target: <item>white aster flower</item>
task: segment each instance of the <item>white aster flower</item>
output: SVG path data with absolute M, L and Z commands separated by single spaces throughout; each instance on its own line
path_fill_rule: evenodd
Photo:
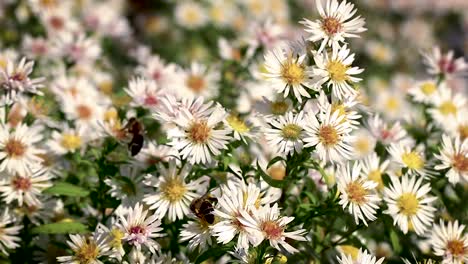
M 310 94 L 305 90 L 312 87 L 312 84 L 310 80 L 312 72 L 305 62 L 306 54 L 297 55 L 292 52 L 279 47 L 265 53 L 265 66 L 266 72 L 262 74 L 272 84 L 272 88 L 276 90 L 277 93 L 283 93 L 286 98 L 291 90 L 292 92 L 299 102 L 302 102 L 302 97 L 310 98 Z
M 183 82 L 179 83 L 181 85 L 177 88 L 176 93 L 181 97 L 188 97 L 201 96 L 207 98 L 215 98 L 218 94 L 218 83 L 220 79 L 220 74 L 217 69 L 209 68 L 207 66 L 197 62 L 192 62 L 189 69 L 185 70 L 181 75 Z
M 337 257 L 340 264 L 353 264 L 357 263 L 362 264 L 379 264 L 383 263 L 384 259 L 384 257 L 381 258 L 377 260 L 377 257 L 367 252 L 367 250 L 362 251 L 360 248 L 356 259 L 353 259 L 352 255 L 350 255 L 342 254 L 341 258 Z
M 237 140 L 241 140 L 245 143 L 247 143 L 247 138 L 252 139 L 256 136 L 255 133 L 258 129 L 248 120 L 245 120 L 233 113 L 230 114 L 230 115 L 226 117 L 225 122 L 225 124 L 229 126 L 233 132 L 233 137 Z
M 305 235 L 306 230 L 302 229 L 288 232 L 286 230 L 287 225 L 294 220 L 294 217 L 281 216 L 277 202 L 272 207 L 268 204 L 259 209 L 253 208 L 252 214 L 243 211 L 240 221 L 251 234 L 259 239 L 259 243 L 264 240 L 268 240 L 271 246 L 281 251 L 284 251 L 291 254 L 298 252 L 298 250 L 291 246 L 285 239 L 291 240 L 306 241 Z
M 110 247 L 108 243 L 107 237 L 102 233 L 96 232 L 93 236 L 69 235 L 70 241 L 67 241 L 68 246 L 70 247 L 74 254 L 70 256 L 65 256 L 57 257 L 57 261 L 61 263 L 70 264 L 84 263 L 91 264 L 104 264 L 99 258 L 110 254 Z
M 138 106 L 147 108 L 156 107 L 159 102 L 160 98 L 166 94 L 167 92 L 159 86 L 157 84 L 155 81 L 141 78 L 135 78 L 130 81 L 128 87 L 124 89 L 127 94 L 132 98 L 131 106 Z
M 389 160 L 383 160 L 381 163 L 381 160 L 377 153 L 373 152 L 373 153 L 369 155 L 364 159 L 360 161 L 362 166 L 362 173 L 367 179 L 375 182 L 378 183 L 377 189 L 379 190 L 383 190 L 384 186 L 382 178 L 382 175 L 387 172 L 386 171 L 389 164 Z
M 180 233 L 180 241 L 183 242 L 188 241 L 188 250 L 193 251 L 197 248 L 199 248 L 199 251 L 203 251 L 212 245 L 211 231 L 208 224 L 204 221 L 198 219 L 194 221 L 190 221 L 184 224 Z
M 407 133 L 405 129 L 401 126 L 400 122 L 394 122 L 391 126 L 387 123 L 378 115 L 375 115 L 368 118 L 367 125 L 369 130 L 374 137 L 384 145 L 388 145 L 392 143 L 398 143 L 404 145 L 412 145 L 412 140 Z
M 459 224 L 458 221 L 445 223 L 441 219 L 439 225 L 435 224 L 432 231 L 431 238 L 431 243 L 433 248 L 434 254 L 443 258 L 442 264 L 462 264 L 468 262 L 468 236 L 464 233 L 465 225 Z
M 326 109 L 318 113 L 318 119 L 313 113 L 306 116 L 306 121 L 304 142 L 306 143 L 305 147 L 315 146 L 316 151 L 319 155 L 320 159 L 324 161 L 339 162 L 350 159 L 353 150 L 350 144 L 353 140 L 353 137 L 349 135 L 352 129 L 350 127 L 348 122 L 343 122 L 344 116 L 339 114 L 339 111 L 331 112 L 331 106 Z
M 349 162 L 345 165 L 341 165 L 336 174 L 337 186 L 341 194 L 339 203 L 345 210 L 347 206 L 349 213 L 354 216 L 357 225 L 361 219 L 367 227 L 367 220 L 372 221 L 378 219 L 375 215 L 378 208 L 378 204 L 381 200 L 375 192 L 378 183 L 368 179 L 363 175 L 361 173 L 361 165 L 357 162 L 355 162 L 351 170 Z
M 143 65 L 137 67 L 136 71 L 147 79 L 155 81 L 158 87 L 160 87 L 163 89 L 167 89 L 171 88 L 171 86 L 180 81 L 181 77 L 179 73 L 177 73 L 176 65 L 171 63 L 167 65 L 158 55 L 154 55 L 149 58 L 145 57 Z
M 156 215 L 149 215 L 149 210 L 143 210 L 143 205 L 137 203 L 134 207 L 129 209 L 127 213 L 120 215 L 120 220 L 117 225 L 121 230 L 124 234 L 123 241 L 125 241 L 136 248 L 139 252 L 142 246 L 144 246 L 150 250 L 153 253 L 160 249 L 160 245 L 153 239 L 155 238 L 165 236 L 159 232 L 163 230 L 160 226 L 161 222 Z
M 464 115 L 468 109 L 467 98 L 462 94 L 453 92 L 449 87 L 445 86 L 440 86 L 436 94 L 433 99 L 433 107 L 429 108 L 428 112 L 432 117 L 437 124 L 441 127 L 445 127 L 450 126 L 454 119 L 455 119 L 460 115 Z
M 153 141 L 149 141 L 147 145 L 143 147 L 139 153 L 135 157 L 135 165 L 146 168 L 152 165 L 155 165 L 161 162 L 168 162 L 173 159 L 179 156 L 176 150 L 170 146 L 164 145 L 158 145 Z
M 393 164 L 398 168 L 403 168 L 407 169 L 409 173 L 417 173 L 421 175 L 421 176 L 425 176 L 427 172 L 425 168 L 426 164 L 424 153 L 411 148 L 410 146 L 406 146 L 401 144 L 391 144 L 387 149 L 392 158 Z
M 80 128 L 70 128 L 66 126 L 61 132 L 57 131 L 52 131 L 51 138 L 48 142 L 47 145 L 51 152 L 58 155 L 63 155 L 67 153 L 73 153 L 83 147 L 87 142 L 87 137 L 84 129 L 79 127 Z
M 449 77 L 466 74 L 468 71 L 468 63 L 466 63 L 463 57 L 455 59 L 454 56 L 454 52 L 450 51 L 446 54 L 442 54 L 442 53 L 439 47 L 434 47 L 430 53 L 423 53 L 424 62 L 427 67 L 427 72 L 432 75 L 445 74 Z
M 22 240 L 17 236 L 22 226 L 18 225 L 12 225 L 14 222 L 11 214 L 8 208 L 3 210 L 3 213 L 0 218 L 0 252 L 8 256 L 7 249 L 14 249 L 20 246 L 18 243 Z
M 344 0 L 340 3 L 336 0 L 327 0 L 324 9 L 322 5 L 322 0 L 316 0 L 317 9 L 321 17 L 320 20 L 313 21 L 306 19 L 300 22 L 306 26 L 305 31 L 312 34 L 307 40 L 314 42 L 322 40 L 319 50 L 320 53 L 326 46 L 331 46 L 334 48 L 338 47 L 340 43 L 344 43 L 346 38 L 354 38 L 359 37 L 358 34 L 367 30 L 364 26 L 365 24 L 365 20 L 359 16 L 353 18 L 353 17 L 357 10 L 353 7 L 355 5 Z
M 190 172 L 191 166 L 187 165 L 182 168 L 178 168 L 176 161 L 170 161 L 168 169 L 162 163 L 158 168 L 160 175 L 158 178 L 150 174 L 145 177 L 145 184 L 152 187 L 157 188 L 157 191 L 145 195 L 144 202 L 150 206 L 150 209 L 155 209 L 155 217 L 162 219 L 167 213 L 169 221 L 174 221 L 178 219 L 182 219 L 191 212 L 190 211 L 189 207 L 192 200 L 203 195 L 206 191 L 208 186 L 209 178 L 205 176 L 186 184 L 186 178 Z
M 108 178 L 103 181 L 111 188 L 108 192 L 110 196 L 122 201 L 121 205 L 126 207 L 131 206 L 142 199 L 145 193 L 149 192 L 150 190 L 143 182 L 143 176 L 138 168 L 130 165 L 121 165 L 119 169 L 119 176 Z
M 228 135 L 232 132 L 225 127 L 220 126 L 227 115 L 224 109 L 219 106 L 214 107 L 208 111 L 211 113 L 209 117 L 196 117 L 186 109 L 182 109 L 181 113 L 175 121 L 177 125 L 177 128 L 170 131 L 168 135 L 172 140 L 169 144 L 179 151 L 180 154 L 183 159 L 188 159 L 189 163 L 196 164 L 200 163 L 205 164 L 212 162 L 212 156 L 216 156 L 220 154 L 222 149 L 227 149 L 227 145 L 231 137 Z
M 408 175 L 403 175 L 401 179 L 395 176 L 390 177 L 392 183 L 391 186 L 384 189 L 385 195 L 384 199 L 388 205 L 388 209 L 383 213 L 391 215 L 394 221 L 394 225 L 398 225 L 405 235 L 410 230 L 414 230 L 419 235 L 423 235 L 429 228 L 433 220 L 436 209 L 430 204 L 438 198 L 427 194 L 432 190 L 429 183 L 422 185 L 423 178 L 421 176 L 418 181 L 416 176 L 409 177 Z
M 461 141 L 459 137 L 456 137 L 453 141 L 449 136 L 444 134 L 442 137 L 442 147 L 438 156 L 436 153 L 435 157 L 443 163 L 436 166 L 435 167 L 436 170 L 442 170 L 449 169 L 446 175 L 450 183 L 455 184 L 461 181 L 466 183 L 468 180 L 468 140 Z
M 190 29 L 194 29 L 204 26 L 208 21 L 208 16 L 206 11 L 204 7 L 200 3 L 192 1 L 185 1 L 177 4 L 175 8 L 174 15 L 177 23 L 183 27 Z
M 42 161 L 39 155 L 46 152 L 34 146 L 42 140 L 41 132 L 42 128 L 38 126 L 33 126 L 29 127 L 25 124 L 19 124 L 13 129 L 6 125 L 0 125 L 0 171 L 5 171 L 11 174 L 17 173 L 21 175 L 25 175 L 30 172 L 32 167 L 38 164 Z
M 361 128 L 354 132 L 353 131 L 354 141 L 352 142 L 352 146 L 354 150 L 353 156 L 356 157 L 354 158 L 360 160 L 365 158 L 370 155 L 374 151 L 376 144 L 376 140 L 370 132 L 370 131 L 364 128 Z
M 414 101 L 429 104 L 433 102 L 434 98 L 437 94 L 437 89 L 438 91 L 436 80 L 429 79 L 423 81 L 417 82 L 414 86 L 409 89 L 408 93 L 412 96 Z M 439 85 L 443 85 L 443 82 L 442 84 Z
M 352 87 L 350 83 L 358 83 L 361 79 L 354 76 L 363 72 L 363 69 L 356 67 L 352 67 L 352 62 L 353 64 L 355 54 L 350 52 L 346 45 L 339 47 L 334 47 L 331 54 L 327 52 L 315 54 L 314 59 L 317 66 L 313 68 L 314 80 L 314 87 L 320 86 L 326 83 L 327 87 L 331 87 L 333 96 L 339 99 L 342 99 L 355 96 L 359 93 Z
M 300 153 L 303 147 L 303 139 L 305 135 L 305 131 L 304 128 L 306 123 L 304 117 L 303 111 L 297 114 L 290 112 L 282 116 L 274 117 L 267 119 L 269 126 L 268 128 L 265 128 L 265 137 L 269 144 L 272 148 L 276 149 L 277 153 L 284 155 L 291 154 L 295 152 Z

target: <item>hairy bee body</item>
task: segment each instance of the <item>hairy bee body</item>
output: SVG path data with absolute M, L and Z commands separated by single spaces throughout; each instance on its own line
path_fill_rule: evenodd
M 217 203 L 217 198 L 213 197 L 209 194 L 206 194 L 201 197 L 196 199 L 195 199 L 191 202 L 190 207 L 191 211 L 200 219 L 208 223 L 209 224 L 213 224 L 215 221 L 215 217 L 213 213 L 214 209 L 213 203 Z

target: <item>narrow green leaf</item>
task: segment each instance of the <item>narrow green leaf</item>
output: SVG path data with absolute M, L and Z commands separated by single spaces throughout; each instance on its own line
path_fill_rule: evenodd
M 259 173 L 262 178 L 266 182 L 271 186 L 278 188 L 280 188 L 283 186 L 284 182 L 284 180 L 278 180 L 274 179 L 263 171 L 257 161 L 258 174 Z
M 42 225 L 34 228 L 32 230 L 33 233 L 38 234 L 70 234 L 83 233 L 87 233 L 88 231 L 86 226 L 78 222 L 57 222 L 59 223 L 54 223 Z
M 44 193 L 55 195 L 62 195 L 66 196 L 83 197 L 89 195 L 89 191 L 81 187 L 65 182 L 59 182 L 57 183 L 51 187 L 45 190 L 44 189 Z
M 393 249 L 395 253 L 395 254 L 399 254 L 401 251 L 401 247 L 397 233 L 393 230 L 391 230 L 390 233 L 390 238 Z

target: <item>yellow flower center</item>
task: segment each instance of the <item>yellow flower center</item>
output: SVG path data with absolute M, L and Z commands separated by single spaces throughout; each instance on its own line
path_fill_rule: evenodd
M 288 60 L 282 65 L 281 70 L 281 75 L 284 81 L 289 85 L 298 85 L 302 83 L 306 77 L 305 70 L 305 66 L 296 62 L 291 59 L 293 58 L 288 58 Z
M 200 144 L 206 143 L 209 138 L 211 134 L 211 128 L 207 125 L 206 121 L 203 121 L 199 122 L 194 122 L 190 127 L 188 130 L 188 137 L 191 141 L 195 143 Z
M 80 264 L 85 264 L 94 263 L 94 262 L 97 258 L 99 254 L 99 249 L 97 245 L 94 241 L 90 241 L 89 239 L 85 239 L 88 240 L 79 248 L 75 251 L 75 254 L 76 258 Z
M 347 185 L 346 192 L 350 201 L 357 204 L 362 204 L 366 202 L 367 201 L 366 196 L 367 194 L 368 196 L 368 192 L 362 185 L 359 181 L 353 181 Z
M 276 180 L 283 180 L 286 175 L 286 169 L 284 166 L 278 165 L 274 165 L 270 167 L 267 172 L 270 177 Z
M 235 115 L 229 115 L 226 119 L 229 125 L 236 131 L 240 133 L 245 133 L 249 131 L 250 129 L 245 123 L 245 122 Z
M 460 135 L 460 138 L 462 141 L 468 138 L 468 125 L 464 125 L 462 124 L 458 126 L 458 131 Z
M 339 140 L 339 136 L 338 133 L 335 128 L 330 125 L 326 125 L 321 127 L 318 133 L 319 138 L 323 145 L 327 146 L 325 147 L 333 146 L 337 144 Z
M 354 147 L 356 151 L 362 154 L 368 153 L 370 150 L 370 146 L 369 142 L 367 138 L 358 138 L 354 144 Z
M 465 255 L 466 250 L 467 250 L 464 245 L 464 242 L 459 240 L 451 240 L 447 242 L 447 250 L 454 256 L 459 257 Z
M 196 93 L 199 93 L 204 90 L 206 85 L 205 82 L 205 81 L 202 76 L 192 75 L 190 76 L 189 76 L 186 82 L 187 86 L 193 91 Z
M 353 246 L 349 245 L 341 245 L 343 246 L 339 246 L 341 251 L 345 254 L 347 255 L 351 255 L 351 256 L 353 260 L 357 260 L 358 255 L 359 253 L 359 249 Z
M 275 101 L 277 102 L 272 102 L 271 107 L 271 112 L 275 115 L 280 115 L 285 114 L 289 107 L 288 104 L 284 101 Z
M 422 84 L 420 88 L 421 88 L 421 90 L 425 95 L 429 95 L 433 94 L 436 90 L 437 89 L 436 85 L 432 82 L 426 82 Z
M 8 156 L 12 158 L 21 157 L 26 152 L 27 146 L 25 145 L 20 141 L 13 138 L 10 138 L 6 144 L 4 149 Z
M 333 17 L 328 17 L 324 19 L 323 20 L 321 25 L 323 30 L 330 36 L 331 36 L 337 33 L 342 30 L 342 25 L 340 22 L 340 21 Z
M 286 124 L 282 129 L 282 136 L 287 139 L 291 140 L 295 140 L 298 139 L 301 134 L 302 130 L 303 129 L 299 126 L 295 124 Z
M 108 80 L 109 81 L 102 81 L 102 82 L 98 84 L 99 89 L 105 94 L 108 95 L 112 94 L 113 84 L 113 82 Z
M 453 102 L 449 101 L 446 101 L 439 106 L 439 110 L 442 114 L 442 115 L 446 116 L 452 114 L 450 115 L 455 115 L 457 112 L 457 108 Z
M 402 156 L 402 160 L 403 162 L 408 168 L 417 170 L 422 169 L 424 165 L 424 161 L 423 160 L 419 154 L 413 151 L 412 152 L 404 153 Z
M 74 150 L 80 147 L 82 143 L 81 139 L 78 135 L 66 133 L 62 136 L 61 143 L 60 141 L 61 146 L 68 150 Z
M 275 221 L 273 221 L 269 220 L 262 223 L 261 228 L 267 239 L 274 240 L 280 239 L 282 237 L 283 233 L 283 228 Z
M 341 62 L 337 60 L 333 60 L 335 61 L 329 61 L 326 67 L 327 70 L 329 74 L 329 78 L 333 81 L 338 82 L 342 82 L 348 80 L 348 76 L 346 72 L 347 71 L 349 67 L 345 65 Z
M 104 121 L 107 122 L 114 121 L 118 120 L 118 114 L 116 109 L 115 108 L 111 108 L 105 112 L 104 115 Z
M 385 104 L 385 108 L 393 112 L 399 109 L 400 107 L 400 103 L 398 99 L 394 97 L 390 97 L 386 100 Z
M 168 200 L 172 203 L 180 201 L 184 196 L 187 191 L 187 189 L 185 185 L 181 180 L 177 179 L 171 179 L 161 185 L 161 190 L 165 198 Z
M 384 185 L 383 186 L 382 174 L 380 170 L 371 170 L 368 175 L 368 179 L 377 183 L 378 183 L 377 189 L 383 189 Z
M 419 201 L 414 193 L 404 193 L 399 197 L 397 201 L 397 205 L 400 210 L 401 213 L 409 217 L 417 214 L 419 207 Z
M 193 23 L 197 24 L 200 19 L 200 17 L 197 11 L 197 10 L 190 8 L 188 9 L 187 9 L 184 15 L 185 19 L 188 23 Z
M 453 156 L 453 166 L 458 172 L 463 173 L 468 172 L 468 157 L 463 153 L 459 153 Z
M 122 238 L 124 237 L 124 233 L 117 228 L 113 228 L 110 233 L 111 233 L 112 240 L 111 241 L 111 246 L 114 248 L 120 248 L 122 245 Z

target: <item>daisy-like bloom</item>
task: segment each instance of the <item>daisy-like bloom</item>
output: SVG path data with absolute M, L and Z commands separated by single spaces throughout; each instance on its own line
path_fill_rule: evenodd
M 13 175 L 2 180 L 0 180 L 0 191 L 1 195 L 6 203 L 8 204 L 17 199 L 19 207 L 23 205 L 23 202 L 31 206 L 38 205 L 40 202 L 38 198 L 42 190 L 43 190 L 53 185 L 49 180 L 53 177 L 47 171 L 41 168 L 42 169 L 36 169 L 34 172 L 25 174 L 24 175 L 18 174 Z
M 314 86 L 317 87 L 326 83 L 327 87 L 331 87 L 333 96 L 339 99 L 349 98 L 358 94 L 356 90 L 349 84 L 358 82 L 362 80 L 354 76 L 363 72 L 364 70 L 357 67 L 352 67 L 352 62 L 353 64 L 355 54 L 350 52 L 346 45 L 339 47 L 334 47 L 331 54 L 327 52 L 315 54 L 314 59 L 317 66 L 313 68 L 314 80 Z
M 101 52 L 100 46 L 98 42 L 95 38 L 90 37 L 88 38 L 84 33 L 80 32 L 67 32 L 69 31 L 60 33 L 54 41 L 54 49 L 56 53 L 68 59 L 73 62 L 79 63 L 82 62 L 87 63 L 92 62 L 98 58 Z
M 154 216 L 161 220 L 167 213 L 169 221 L 174 221 L 177 219 L 182 219 L 191 212 L 190 211 L 189 207 L 192 200 L 203 195 L 205 193 L 208 186 L 209 178 L 205 176 L 191 182 L 187 183 L 185 179 L 188 175 L 190 173 L 191 167 L 187 165 L 182 168 L 178 168 L 176 161 L 171 161 L 167 169 L 163 164 L 158 167 L 161 176 L 157 178 L 150 174 L 146 176 L 145 184 L 152 187 L 157 188 L 157 192 L 152 192 L 146 195 L 143 201 L 150 206 L 150 209 L 156 209 Z
M 33 93 L 38 93 L 37 89 L 42 87 L 42 83 L 44 80 L 44 78 L 30 78 L 34 65 L 34 61 L 27 61 L 26 58 L 22 58 L 16 66 L 14 60 L 8 60 L 5 67 L 0 67 L 0 84 L 3 89 L 5 94 L 3 95 L 2 102 L 4 104 L 8 104 L 16 100 L 17 95 L 24 92 Z
M 127 94 L 132 98 L 131 106 L 138 106 L 147 108 L 156 107 L 159 102 L 159 98 L 161 98 L 166 92 L 166 90 L 162 89 L 157 85 L 155 81 L 151 80 L 147 80 L 142 78 L 135 78 L 130 81 L 128 87 L 124 89 Z
M 164 236 L 164 234 L 158 233 L 164 229 L 160 227 L 161 222 L 155 214 L 150 216 L 148 210 L 143 210 L 143 205 L 137 203 L 134 208 L 130 208 L 126 214 L 120 214 L 120 220 L 117 225 L 121 230 L 124 234 L 122 240 L 127 242 L 131 245 L 135 247 L 139 252 L 142 246 L 144 246 L 150 250 L 150 252 L 155 253 L 155 251 L 159 250 L 160 246 L 154 239 L 155 238 Z
M 461 141 L 459 137 L 456 137 L 453 141 L 449 136 L 444 134 L 442 137 L 442 147 L 438 156 L 436 153 L 435 157 L 443 163 L 435 166 L 435 170 L 441 170 L 450 169 L 446 174 L 450 183 L 455 184 L 461 181 L 468 182 L 468 140 Z
M 286 98 L 277 98 L 273 100 L 270 100 L 264 97 L 263 97 L 261 101 L 259 101 L 255 102 L 254 109 L 255 112 L 266 117 L 278 116 L 285 115 L 287 112 L 292 111 L 292 101 Z
M 353 140 L 353 137 L 348 134 L 353 130 L 349 127 L 349 122 L 343 122 L 344 116 L 339 114 L 339 111 L 331 112 L 331 107 L 329 107 L 318 113 L 318 119 L 315 114 L 310 114 L 305 117 L 306 124 L 305 128 L 305 138 L 304 136 L 305 147 L 310 147 L 315 146 L 317 152 L 321 160 L 335 162 L 341 162 L 343 159 L 350 160 L 353 150 L 350 144 Z
M 99 258 L 110 254 L 110 246 L 108 242 L 107 238 L 103 233 L 95 232 L 93 236 L 69 235 L 70 241 L 67 241 L 68 246 L 72 249 L 73 255 L 69 256 L 65 256 L 57 257 L 57 261 L 61 263 L 70 264 L 84 263 L 91 264 L 104 264 Z
M 246 229 L 244 224 L 240 220 L 243 212 L 249 210 L 253 207 L 260 205 L 260 189 L 254 184 L 249 184 L 247 185 L 243 182 L 229 181 L 220 187 L 221 191 L 221 195 L 218 199 L 217 207 L 214 211 L 214 215 L 220 220 L 212 228 L 212 233 L 217 239 L 218 243 L 226 244 L 233 240 L 236 235 L 238 234 L 237 247 L 248 248 L 250 244 L 257 246 L 260 242 L 256 236 L 250 234 Z
M 361 173 L 361 163 L 355 162 L 351 170 L 349 163 L 341 166 L 336 175 L 337 181 L 337 187 L 341 194 L 339 203 L 345 210 L 347 206 L 349 213 L 354 216 L 357 225 L 361 219 L 367 227 L 367 220 L 372 221 L 377 219 L 375 215 L 378 208 L 378 204 L 381 200 L 375 192 L 378 183 L 368 179 L 363 175 Z
M 430 204 L 438 198 L 427 194 L 432 190 L 429 183 L 422 185 L 423 178 L 421 176 L 417 181 L 415 176 L 410 177 L 407 174 L 399 178 L 395 176 L 390 177 L 392 183 L 390 187 L 385 187 L 384 191 L 385 195 L 384 199 L 388 205 L 388 209 L 383 213 L 391 215 L 395 225 L 398 225 L 405 235 L 409 230 L 414 230 L 419 235 L 423 235 L 432 223 L 436 209 Z
M 239 140 L 241 140 L 246 143 L 246 139 L 248 138 L 252 139 L 255 136 L 254 133 L 256 129 L 251 123 L 239 117 L 238 115 L 231 113 L 230 115 L 226 117 L 225 122 L 232 130 L 233 132 L 234 139 Z
M 376 140 L 367 129 L 358 129 L 357 131 L 352 134 L 354 135 L 355 139 L 352 144 L 354 151 L 353 156 L 354 154 L 355 159 L 363 159 L 370 155 L 373 152 L 376 145 Z
M 119 170 L 120 174 L 120 177 L 114 177 L 103 180 L 111 188 L 108 192 L 111 196 L 117 199 L 122 201 L 121 206 L 127 207 L 132 205 L 139 201 L 143 198 L 145 192 L 149 192 L 150 190 L 143 182 L 143 177 L 140 171 L 137 167 L 126 165 L 122 165 Z
M 211 98 L 215 97 L 218 93 L 218 83 L 220 79 L 220 73 L 215 69 L 210 69 L 206 66 L 197 62 L 192 62 L 190 68 L 188 69 L 182 74 L 183 82 L 177 91 L 180 97 L 186 97 L 201 96 L 207 98 Z
M 294 217 L 281 216 L 277 202 L 272 207 L 268 204 L 259 209 L 253 208 L 252 215 L 246 212 L 242 212 L 242 216 L 239 221 L 245 226 L 246 230 L 259 239 L 259 243 L 264 240 L 268 240 L 271 246 L 281 251 L 285 251 L 291 254 L 298 252 L 298 250 L 291 246 L 285 239 L 291 240 L 306 241 L 304 235 L 307 231 L 303 229 L 293 231 L 286 232 L 287 225 L 294 220 Z
M 194 249 L 199 248 L 199 251 L 204 251 L 208 247 L 212 246 L 212 241 L 210 229 L 208 223 L 199 219 L 195 221 L 189 221 L 188 223 L 184 224 L 182 229 L 180 233 L 180 241 L 183 242 L 188 241 L 188 249 L 191 251 L 196 250 Z
M 340 43 L 344 43 L 346 38 L 355 38 L 359 37 L 358 34 L 367 30 L 364 26 L 365 24 L 365 20 L 359 16 L 352 18 L 357 11 L 352 3 L 348 3 L 344 0 L 340 3 L 336 0 L 327 0 L 324 9 L 322 5 L 322 0 L 316 0 L 317 9 L 321 17 L 320 20 L 313 21 L 306 19 L 300 22 L 306 26 L 305 31 L 311 33 L 311 36 L 307 39 L 313 42 L 322 41 L 319 50 L 320 53 L 326 46 L 331 46 L 334 48 L 338 47 Z
M 374 137 L 384 145 L 388 145 L 392 143 L 398 143 L 404 145 L 412 145 L 412 140 L 408 135 L 406 131 L 399 122 L 394 122 L 391 126 L 387 123 L 378 115 L 374 115 L 368 119 L 367 124 L 369 130 Z
M 139 66 L 136 71 L 147 79 L 155 81 L 157 85 L 163 89 L 171 88 L 170 86 L 179 81 L 180 77 L 176 70 L 176 65 L 171 63 L 172 64 L 167 64 L 157 55 L 152 55 L 149 59 L 145 57 L 143 63 L 145 64 Z
M 306 124 L 304 118 L 304 114 L 301 110 L 301 112 L 297 114 L 290 112 L 283 116 L 279 116 L 274 118 L 271 118 L 267 121 L 270 127 L 265 129 L 265 137 L 271 147 L 276 149 L 277 153 L 286 155 L 291 154 L 295 152 L 300 153 L 303 147 L 303 139 L 305 135 L 305 131 L 304 128 Z
M 123 247 L 122 240 L 124 236 L 124 234 L 119 228 L 115 227 L 114 226 L 111 230 L 106 226 L 100 223 L 99 223 L 96 228 L 96 232 L 101 233 L 102 233 L 107 236 L 111 252 L 109 255 L 109 257 L 115 258 L 120 261 L 122 261 L 122 257 L 125 255 L 125 251 Z
M 421 175 L 421 176 L 425 176 L 427 172 L 425 168 L 426 164 L 425 158 L 423 153 L 411 148 L 410 146 L 406 146 L 401 144 L 391 144 L 387 149 L 389 153 L 392 157 L 393 164 L 399 168 L 403 168 L 407 169 L 409 173 L 417 173 Z
M 374 151 L 373 153 L 369 155 L 364 159 L 360 161 L 362 166 L 362 173 L 367 179 L 375 182 L 378 183 L 377 188 L 379 190 L 383 190 L 384 186 L 382 178 L 382 176 L 386 171 L 389 164 L 389 160 L 385 160 L 381 162 L 380 158 Z
M 31 168 L 41 162 L 39 155 L 43 154 L 46 152 L 34 146 L 42 140 L 41 132 L 42 128 L 38 126 L 33 126 L 29 127 L 24 124 L 19 124 L 13 129 L 1 124 L 0 131 L 0 171 L 5 171 L 11 174 L 17 173 L 21 175 L 25 175 L 29 172 Z
M 435 224 L 432 231 L 431 238 L 431 243 L 433 248 L 434 254 L 443 258 L 442 264 L 462 264 L 468 262 L 468 236 L 464 233 L 465 225 L 460 225 L 458 221 L 445 223 L 441 220 L 439 225 Z
M 52 132 L 51 139 L 47 144 L 51 151 L 55 154 L 59 155 L 63 155 L 67 153 L 73 153 L 83 147 L 86 143 L 87 139 L 86 134 L 84 129 L 80 128 L 73 129 L 68 127 L 64 127 L 64 128 L 61 132 L 55 131 Z
M 433 107 L 427 110 L 437 124 L 438 124 L 442 127 L 451 125 L 453 119 L 456 119 L 458 115 L 463 115 L 468 107 L 467 101 L 466 97 L 462 94 L 458 93 L 454 93 L 449 87 L 445 86 L 441 86 L 438 91 L 434 98 L 433 103 Z
M 349 97 L 342 100 L 339 100 L 333 97 L 332 98 L 332 102 L 330 103 L 326 95 L 323 90 L 320 93 L 318 100 L 318 109 L 327 109 L 328 106 L 331 106 L 331 112 L 339 111 L 339 115 L 344 117 L 342 122 L 348 122 L 351 128 L 355 129 L 359 127 L 360 124 L 358 120 L 362 116 L 357 112 L 352 109 L 358 105 L 357 96 Z
M 207 16 L 206 11 L 203 6 L 196 2 L 190 1 L 185 1 L 177 4 L 175 8 L 175 18 L 177 23 L 183 27 L 190 29 L 195 29 L 203 26 L 207 23 L 208 19 L 208 14 Z
M 383 263 L 384 259 L 384 257 L 381 258 L 377 260 L 377 257 L 367 252 L 367 250 L 362 251 L 360 248 L 357 256 L 356 259 L 353 259 L 352 255 L 350 255 L 342 254 L 341 258 L 337 257 L 340 264 L 352 264 L 356 263 L 365 264 L 379 264 Z
M 442 54 L 442 53 L 439 47 L 433 47 L 432 52 L 423 54 L 424 60 L 425 65 L 426 63 L 428 73 L 433 75 L 444 74 L 449 77 L 466 74 L 468 71 L 468 63 L 466 63 L 463 57 L 455 59 L 454 56 L 454 52 L 450 51 L 446 54 Z
M 267 72 L 263 74 L 266 79 L 271 82 L 273 88 L 279 93 L 283 93 L 286 98 L 291 90 L 292 92 L 299 102 L 302 102 L 302 97 L 311 98 L 305 88 L 312 88 L 312 83 L 310 82 L 311 72 L 310 67 L 306 65 L 305 61 L 306 57 L 306 54 L 299 55 L 293 53 L 293 51 L 286 50 L 280 47 L 278 47 L 265 53 L 265 68 Z
M 413 86 L 413 87 L 409 89 L 408 93 L 412 96 L 414 101 L 429 104 L 433 102 L 435 96 L 436 96 L 438 88 L 437 87 L 437 82 L 434 80 L 430 79 L 428 80 L 421 81 L 417 83 Z M 444 83 L 439 84 L 442 86 L 443 84 Z
M 220 154 L 222 149 L 227 149 L 227 145 L 231 137 L 228 135 L 232 132 L 228 128 L 219 126 L 225 118 L 227 114 L 221 106 L 218 105 L 210 110 L 206 113 L 211 113 L 209 117 L 196 117 L 186 109 L 182 109 L 181 113 L 175 121 L 178 126 L 167 134 L 173 139 L 169 144 L 179 151 L 180 154 L 183 159 L 188 159 L 191 164 L 206 164 L 212 162 L 212 156 L 216 156 Z
M 22 226 L 11 225 L 14 221 L 10 212 L 8 208 L 6 208 L 3 213 L 3 214 L 0 218 L 0 252 L 8 256 L 7 249 L 13 249 L 19 247 L 18 241 L 19 242 L 22 240 L 17 236 L 21 228 L 22 230 Z

